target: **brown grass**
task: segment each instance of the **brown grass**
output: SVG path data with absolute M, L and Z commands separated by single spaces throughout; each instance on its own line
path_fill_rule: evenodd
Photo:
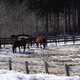
M 3 57 L 5 58 L 0 58 L 0 61 L 1 61 L 3 62 L 0 62 L 0 68 L 1 69 L 9 69 L 8 66 L 8 61 L 10 58 L 13 62 L 14 61 L 18 62 L 18 63 L 12 63 L 12 67 L 14 71 L 15 70 L 26 73 L 25 68 L 25 61 L 34 62 L 36 61 L 38 64 L 44 64 L 43 61 L 45 61 L 50 65 L 54 65 L 54 67 L 49 67 L 48 69 L 50 74 L 61 75 L 66 75 L 65 66 L 63 65 L 68 64 L 70 66 L 74 66 L 72 67 L 77 66 L 79 67 L 80 66 L 80 62 L 79 61 L 75 61 L 63 59 L 57 58 L 52 58 L 52 56 L 66 56 L 71 55 L 75 58 L 76 58 L 80 56 L 79 53 L 73 52 L 73 53 L 69 51 L 57 50 L 47 50 L 47 54 L 36 55 L 35 53 L 35 55 L 31 54 L 30 56 L 28 55 L 23 54 L 26 56 L 19 56 L 13 55 L 13 57 L 9 58 L 11 57 L 5 57 L 7 58 Z M 45 69 L 44 66 L 36 65 L 29 65 L 28 68 L 29 68 L 29 72 L 32 73 L 45 73 Z M 70 75 L 73 75 L 71 76 L 76 75 L 80 75 L 80 70 L 78 71 L 73 70 L 75 71 L 71 70 L 70 70 Z M 19 63 L 20 62 L 23 62 L 23 64 Z M 4 62 L 3 61 L 7 61 L 6 63 Z

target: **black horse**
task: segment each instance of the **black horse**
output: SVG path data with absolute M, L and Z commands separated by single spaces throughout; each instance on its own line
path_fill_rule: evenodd
M 23 40 L 16 40 L 14 43 L 12 49 L 14 54 L 15 52 L 16 54 L 16 48 L 18 47 L 20 52 L 22 51 L 19 49 L 23 47 L 25 53 L 26 45 L 26 39 L 21 39 Z
M 19 39 L 18 38 L 17 35 L 11 35 L 11 44 L 15 43 L 13 42 Z

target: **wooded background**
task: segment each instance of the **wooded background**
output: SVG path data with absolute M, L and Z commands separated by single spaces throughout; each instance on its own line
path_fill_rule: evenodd
M 35 35 L 49 35 L 53 36 L 62 35 L 79 35 L 80 33 L 80 1 L 78 0 L 0 0 L 0 37 L 9 37 L 13 34 L 21 34 L 25 33 Z

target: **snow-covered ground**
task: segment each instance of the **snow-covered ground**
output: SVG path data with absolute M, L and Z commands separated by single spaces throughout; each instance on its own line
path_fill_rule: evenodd
M 47 74 L 43 73 L 37 74 L 26 74 L 21 72 L 17 72 L 13 70 L 12 71 L 6 70 L 0 70 L 0 80 L 80 80 L 80 77 L 78 76 L 68 76 L 70 77 L 66 76 L 59 76 L 52 74 Z M 26 53 L 42 54 L 46 54 L 47 52 L 47 50 L 54 50 L 52 51 L 56 50 L 60 50 L 74 52 L 78 52 L 79 54 L 80 50 L 80 42 L 79 41 L 74 44 L 71 42 L 65 43 L 67 44 L 61 43 L 59 43 L 56 47 L 55 43 L 48 43 L 46 50 L 39 49 L 35 48 L 34 47 L 29 50 L 26 49 Z M 19 56 L 23 55 L 27 55 L 26 54 L 22 54 L 18 52 L 18 48 L 17 51 L 17 53 L 13 54 L 12 51 L 11 45 L 6 45 L 5 49 L 2 44 L 2 49 L 0 49 L 0 56 L 1 58 L 6 57 L 13 57 L 15 55 Z M 68 56 L 59 56 L 59 58 L 65 59 L 69 58 L 70 60 L 69 56 L 70 57 L 70 55 Z M 80 61 L 79 57 L 77 60 Z M 52 56 L 54 59 L 55 57 L 54 55 L 54 57 Z M 57 57 L 56 58 L 57 60 Z
M 80 51 L 80 41 L 76 41 L 74 45 L 73 42 L 67 42 L 65 45 L 64 42 L 59 43 L 58 42 L 56 47 L 55 43 L 48 43 L 46 48 L 47 49 L 43 50 L 39 48 L 36 48 L 34 45 L 32 48 L 28 49 L 26 49 L 26 53 L 24 54 L 30 53 L 41 54 L 45 54 L 46 52 L 46 50 L 61 50 L 65 51 L 78 52 Z M 11 45 L 6 45 L 5 49 L 3 45 L 2 44 L 2 49 L 0 49 L 0 56 L 3 56 L 7 57 L 8 56 L 9 58 L 10 54 L 12 56 L 13 55 L 12 50 L 11 46 L 12 47 Z M 17 48 L 17 54 L 19 54 L 19 50 Z M 23 51 L 23 50 L 22 49 L 22 51 Z M 22 52 L 21 51 L 21 53 L 22 53 Z M 5 55 L 6 55 L 7 56 L 5 56 Z
M 52 75 L 46 74 L 26 74 L 18 72 L 5 70 L 0 70 L 0 80 L 80 80 L 80 77 L 78 76 L 68 76 L 70 77 L 64 76 L 57 76 L 53 74 Z

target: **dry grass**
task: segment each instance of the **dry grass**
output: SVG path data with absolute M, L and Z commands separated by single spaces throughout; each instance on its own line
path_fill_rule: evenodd
M 79 67 L 80 66 L 80 62 L 78 61 L 74 61 L 73 59 L 73 61 L 69 59 L 65 60 L 67 59 L 59 58 L 55 58 L 51 56 L 53 56 L 57 57 L 62 56 L 67 56 L 72 55 L 73 58 L 79 57 L 80 56 L 79 53 L 73 52 L 73 53 L 69 51 L 57 50 L 47 50 L 47 54 L 36 55 L 35 53 L 35 55 L 31 54 L 30 56 L 28 55 L 23 54 L 26 56 L 19 56 L 13 55 L 13 57 L 9 58 L 11 57 L 5 57 L 7 58 L 3 57 L 5 58 L 0 58 L 0 62 L 1 60 L 0 65 L 0 69 L 9 69 L 8 64 L 8 60 L 11 59 L 13 61 L 15 61 L 19 63 L 12 63 L 12 67 L 14 71 L 15 70 L 26 73 L 25 68 L 25 61 L 33 62 L 37 62 L 39 64 L 35 65 L 30 65 L 28 66 L 30 74 L 31 73 L 45 73 L 45 69 L 44 66 L 37 65 L 40 64 L 44 64 L 43 61 L 46 61 L 49 65 L 53 65 L 55 67 L 49 67 L 48 70 L 50 74 L 61 75 L 66 75 L 65 66 L 63 65 L 67 64 L 74 67 L 77 66 Z M 71 76 L 76 75 L 80 75 L 80 70 L 76 70 L 76 67 L 74 70 L 70 70 L 70 75 L 73 75 Z M 23 62 L 24 63 L 21 63 L 19 62 Z M 7 63 L 4 62 L 5 60 L 6 62 Z

